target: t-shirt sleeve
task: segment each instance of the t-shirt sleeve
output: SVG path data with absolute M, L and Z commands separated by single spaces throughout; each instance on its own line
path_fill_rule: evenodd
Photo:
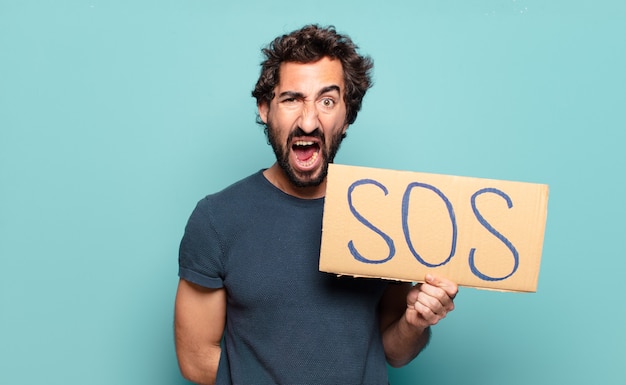
M 197 204 L 188 221 L 185 230 L 180 246 L 179 253 L 179 277 L 186 280 L 204 287 L 211 288 L 219 288 L 223 287 L 223 273 L 222 257 L 223 253 L 219 239 L 211 220 L 209 206 L 209 201 L 206 197 Z

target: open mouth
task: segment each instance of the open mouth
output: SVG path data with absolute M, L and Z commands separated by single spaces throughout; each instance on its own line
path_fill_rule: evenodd
M 314 165 L 319 157 L 320 147 L 318 143 L 314 141 L 296 140 L 292 146 L 292 150 L 295 155 L 298 166 L 302 168 L 309 168 Z

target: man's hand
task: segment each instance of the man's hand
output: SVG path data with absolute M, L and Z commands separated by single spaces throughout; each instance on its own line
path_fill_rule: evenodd
M 382 298 L 379 310 L 385 355 L 389 364 L 394 367 L 399 367 L 405 365 L 418 355 L 421 350 L 426 346 L 430 338 L 430 326 L 435 325 L 454 309 L 453 301 L 458 291 L 458 286 L 453 282 L 447 279 L 427 274 L 424 282 L 413 286 L 407 282 L 400 284 L 390 284 Z
M 424 283 L 420 283 L 414 286 L 409 292 L 407 296 L 407 307 L 405 315 L 408 323 L 418 328 L 423 329 L 436 324 L 445 317 L 448 313 L 454 309 L 454 299 L 458 292 L 458 286 L 453 282 L 444 278 L 427 274 Z

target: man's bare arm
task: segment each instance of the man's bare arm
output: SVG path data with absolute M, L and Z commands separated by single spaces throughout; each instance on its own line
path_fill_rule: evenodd
M 391 366 L 398 367 L 405 365 L 418 355 L 421 350 L 427 345 L 430 337 L 430 327 L 436 324 L 455 308 L 453 300 L 458 291 L 457 285 L 446 279 L 428 274 L 425 283 L 412 286 L 408 284 L 389 285 L 381 300 L 379 310 L 384 349 L 388 361 Z
M 211 385 L 215 382 L 221 350 L 220 344 L 225 326 L 226 302 L 226 294 L 225 289 L 209 289 L 181 279 L 178 286 L 175 307 L 175 333 L 176 351 L 180 370 L 183 377 L 192 382 L 203 385 Z

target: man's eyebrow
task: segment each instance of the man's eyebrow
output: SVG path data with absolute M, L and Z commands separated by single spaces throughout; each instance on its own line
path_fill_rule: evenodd
M 323 88 L 318 92 L 318 96 L 320 96 L 324 94 L 333 91 L 338 91 L 336 92 L 340 93 L 340 87 L 337 85 L 331 85 Z
M 282 98 L 305 99 L 305 95 L 303 93 L 295 91 L 284 91 L 277 96 L 282 99 Z M 318 93 L 318 97 L 324 94 L 335 91 L 339 93 L 340 93 L 340 87 L 337 85 L 328 85 L 330 86 L 323 87 Z
M 287 91 L 280 93 L 278 97 L 280 98 L 289 97 L 287 98 L 300 99 L 304 99 L 304 94 L 294 91 Z

